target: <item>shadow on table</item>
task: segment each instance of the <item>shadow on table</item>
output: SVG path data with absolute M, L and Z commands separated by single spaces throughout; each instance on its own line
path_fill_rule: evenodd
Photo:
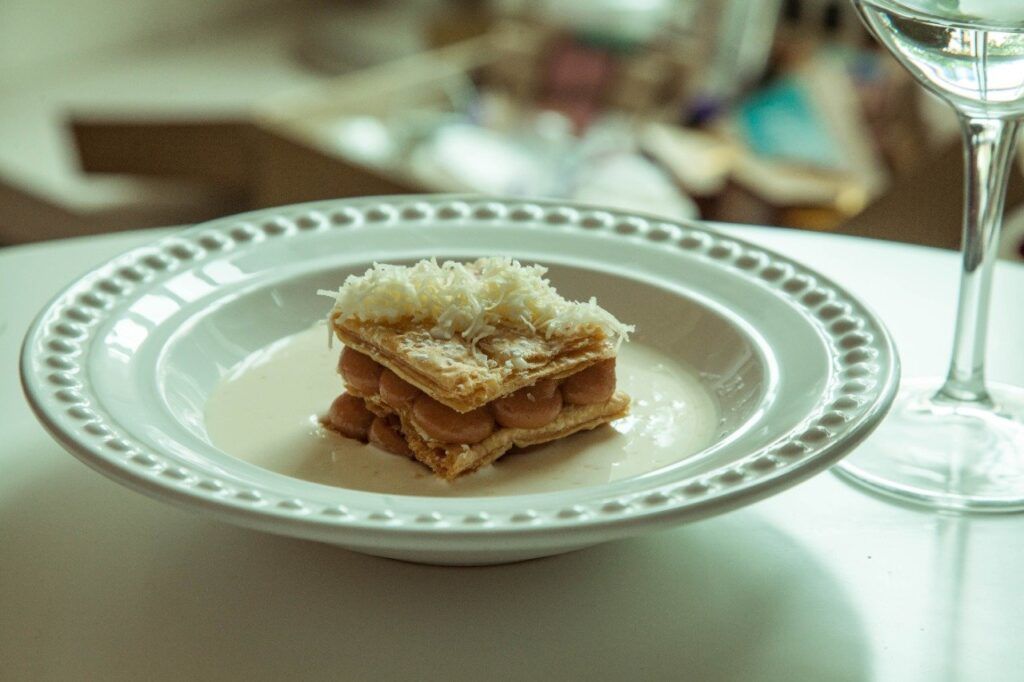
M 870 678 L 863 626 L 834 579 L 803 548 L 754 514 L 742 512 L 643 538 L 618 542 L 563 556 L 500 567 L 448 569 L 370 558 L 325 545 L 262 534 L 200 519 L 124 490 L 72 462 L 0 503 L 0 672 L 5 679 L 62 678 L 89 679 L 404 679 L 527 679 L 861 680 Z

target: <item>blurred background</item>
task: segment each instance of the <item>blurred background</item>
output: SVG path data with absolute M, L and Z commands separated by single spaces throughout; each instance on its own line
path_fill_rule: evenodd
M 3 0 L 0 4 L 0 245 L 155 226 L 179 225 L 259 207 L 342 196 L 452 191 L 566 199 L 663 215 L 837 232 L 954 248 L 959 244 L 962 166 L 957 124 L 952 112 L 921 90 L 866 34 L 847 0 L 56 0 Z M 1019 258 L 1024 240 L 1024 186 L 1018 164 L 1010 185 L 1003 257 Z

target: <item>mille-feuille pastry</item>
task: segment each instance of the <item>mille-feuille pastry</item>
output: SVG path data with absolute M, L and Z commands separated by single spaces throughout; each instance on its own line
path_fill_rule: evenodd
M 618 348 L 632 330 L 591 300 L 584 303 L 564 300 L 544 277 L 547 269 L 537 265 L 525 266 L 510 258 L 488 258 L 469 263 L 422 261 L 410 267 L 378 264 L 361 276 L 349 276 L 338 291 L 320 292 L 335 298 L 328 324 L 344 345 L 338 366 L 347 389 L 332 405 L 323 423 L 344 436 L 370 442 L 385 450 L 409 456 L 430 467 L 438 475 L 449 480 L 496 460 L 511 449 L 553 441 L 627 415 L 630 397 L 616 390 L 615 361 Z

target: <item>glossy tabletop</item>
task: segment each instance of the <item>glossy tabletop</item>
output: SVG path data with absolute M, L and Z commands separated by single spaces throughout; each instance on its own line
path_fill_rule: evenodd
M 498 567 L 459 569 L 421 566 L 363 556 L 332 547 L 235 528 L 150 500 L 101 477 L 64 452 L 38 425 L 22 397 L 16 369 L 19 344 L 33 316 L 65 282 L 106 258 L 164 233 L 141 232 L 0 249 L 0 440 L 0 679 L 418 679 L 971 680 L 1020 680 L 1024 644 L 1024 515 L 989 517 L 943 515 L 895 505 L 855 489 L 828 472 L 740 511 L 667 531 L 557 557 Z M 735 234 L 803 261 L 856 292 L 883 317 L 897 339 L 906 377 L 943 373 L 950 345 L 959 264 L 955 254 L 881 242 L 763 228 L 727 227 Z M 1024 385 L 1024 320 L 1017 311 L 1024 286 L 1024 266 L 1001 262 L 996 275 L 990 348 L 990 377 Z

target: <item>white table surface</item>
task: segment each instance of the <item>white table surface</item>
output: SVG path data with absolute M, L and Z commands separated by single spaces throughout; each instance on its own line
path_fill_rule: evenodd
M 867 495 L 826 473 L 765 501 L 713 519 L 564 556 L 499 567 L 460 569 L 418 566 L 358 555 L 338 548 L 235 528 L 150 500 L 101 477 L 64 452 L 35 421 L 21 394 L 16 368 L 19 345 L 32 317 L 66 281 L 110 256 L 161 235 L 151 231 L 0 249 L 0 493 L 0 680 L 362 679 L 469 679 L 916 680 L 1024 680 L 1024 515 L 977 517 L 935 514 L 897 506 Z M 943 373 L 950 342 L 959 261 L 951 253 L 856 239 L 759 228 L 728 228 L 738 235 L 788 254 L 835 278 L 872 305 L 889 325 L 900 347 L 906 376 Z M 1024 286 L 1024 266 L 1002 262 L 996 276 L 990 354 L 991 378 L 1024 384 L 1024 323 L 1017 311 Z

